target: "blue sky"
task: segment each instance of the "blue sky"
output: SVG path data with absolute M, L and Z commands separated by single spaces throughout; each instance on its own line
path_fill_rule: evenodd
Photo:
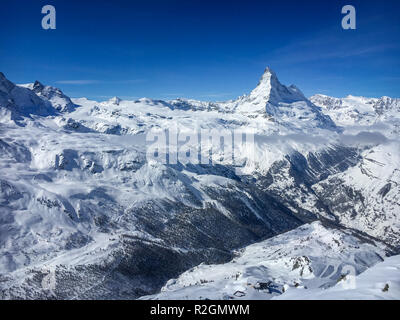
M 37 79 L 46 84 L 56 86 L 72 97 L 85 96 L 102 101 L 112 96 L 132 99 L 142 97 L 168 99 L 183 97 L 205 100 L 227 100 L 246 93 L 255 87 L 265 67 L 270 66 L 284 84 L 296 84 L 307 96 L 318 93 L 336 96 L 356 95 L 400 97 L 400 1 L 346 1 L 306 0 L 300 1 L 178 0 L 106 1 L 42 0 L 2 0 L 0 15 L 0 70 L 15 83 L 28 83 Z M 354 4 L 357 14 L 357 30 L 343 30 L 341 26 L 341 7 L 346 4 Z M 57 30 L 43 30 L 41 26 L 41 7 L 47 4 L 53 4 L 57 11 Z

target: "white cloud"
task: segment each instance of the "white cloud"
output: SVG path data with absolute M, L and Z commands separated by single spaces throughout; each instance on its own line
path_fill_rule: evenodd
M 66 84 L 79 85 L 92 84 L 96 84 L 100 82 L 96 80 L 59 80 L 61 81 L 56 81 L 57 84 Z
M 79 85 L 101 84 L 129 84 L 140 83 L 146 81 L 143 79 L 132 79 L 128 80 L 119 80 L 113 81 L 93 80 L 60 80 L 55 82 L 55 83 L 60 84 Z

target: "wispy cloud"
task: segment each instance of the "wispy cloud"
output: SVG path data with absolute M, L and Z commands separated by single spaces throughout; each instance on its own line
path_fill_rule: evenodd
M 400 76 L 385 76 L 383 77 L 379 78 L 383 81 L 400 81 Z
M 56 81 L 57 84 L 62 84 L 79 85 L 96 84 L 100 82 L 97 80 L 59 80 L 61 81 Z
M 200 94 L 199 97 L 206 98 L 206 97 L 215 98 L 220 98 L 230 96 L 234 94 L 232 93 L 208 93 L 204 94 Z
M 112 98 L 116 96 L 110 95 L 93 95 L 95 96 L 91 96 L 91 98 L 94 98 L 102 100 L 107 100 Z M 136 96 L 131 96 L 119 95 L 118 97 L 123 100 L 136 100 L 141 98 L 142 97 Z
M 272 62 L 289 63 L 299 63 L 335 59 L 343 59 L 357 57 L 361 57 L 381 53 L 391 49 L 399 48 L 397 44 L 384 44 L 368 46 L 361 46 L 344 44 L 339 41 L 334 45 L 330 46 L 323 42 L 316 41 L 315 43 L 309 45 L 297 44 L 283 48 L 277 51 L 276 57 L 272 59 Z
M 54 82 L 58 84 L 78 85 L 83 85 L 102 84 L 130 84 L 141 83 L 147 81 L 144 79 L 131 79 L 129 80 L 117 80 L 113 81 L 95 80 L 61 80 Z
M 173 96 L 171 97 L 185 96 L 185 94 L 183 93 L 163 93 L 165 94 L 161 94 L 161 96 L 169 96 L 167 97 Z
M 390 51 L 394 52 L 400 48 L 398 43 L 387 41 L 381 41 L 385 37 L 381 32 L 371 33 L 357 33 L 357 37 L 349 38 L 347 34 L 337 33 L 334 29 L 330 28 L 331 29 L 321 30 L 304 38 L 299 39 L 292 42 L 269 53 L 265 58 L 272 64 L 295 64 L 326 60 L 339 60 L 351 58 L 371 57 L 377 55 Z
M 160 96 L 169 97 L 167 98 L 174 97 L 172 98 L 184 97 L 189 99 L 202 100 L 206 100 L 210 99 L 213 100 L 217 99 L 221 99 L 235 95 L 232 93 L 206 93 L 195 95 L 186 94 L 182 93 L 165 93 Z

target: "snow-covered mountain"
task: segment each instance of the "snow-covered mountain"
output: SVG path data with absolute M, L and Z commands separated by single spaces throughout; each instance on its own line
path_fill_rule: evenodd
M 61 299 L 134 298 L 157 293 L 171 279 L 200 264 L 233 264 L 237 249 L 277 242 L 285 253 L 282 261 L 267 250 L 256 258 L 281 265 L 284 257 L 329 265 L 352 264 L 360 272 L 400 249 L 399 158 L 399 142 L 395 134 L 396 99 L 376 100 L 373 104 L 379 112 L 380 122 L 366 122 L 361 118 L 351 118 L 352 122 L 341 121 L 339 109 L 312 97 L 309 101 L 295 86 L 283 86 L 273 71 L 267 67 L 257 87 L 249 94 L 227 102 L 206 102 L 182 99 L 167 101 L 146 98 L 130 101 L 116 97 L 99 103 L 85 98 L 70 99 L 58 89 L 40 84 L 16 85 L 0 75 L 0 298 L 57 298 Z M 190 163 L 167 164 L 147 159 L 146 134 L 154 129 L 163 130 L 174 127 L 183 130 L 213 129 L 219 132 L 226 130 L 248 130 L 255 133 L 254 156 L 250 158 L 247 149 L 241 149 L 237 156 L 243 175 L 237 175 L 237 165 L 224 159 L 213 165 Z M 338 239 L 341 253 L 332 254 L 332 261 L 325 261 L 322 254 L 332 243 L 329 239 Z M 55 270 L 55 287 L 51 290 L 43 290 L 43 280 L 49 269 Z M 304 236 L 311 247 L 298 256 L 293 252 L 303 241 Z M 290 286 L 292 274 L 287 274 L 279 284 Z M 294 247 L 284 245 L 282 241 L 292 237 Z M 348 100 L 348 109 L 360 108 Z M 326 280 L 313 273 L 318 284 Z M 337 274 L 326 285 L 334 285 Z
M 18 86 L 13 83 L 6 78 L 3 73 L 0 72 L 0 96 L 1 116 L 3 121 L 7 119 L 14 120 L 19 119 L 22 117 L 28 117 L 32 115 L 44 116 L 56 114 L 48 101 L 40 98 L 30 89 Z
M 76 107 L 68 96 L 65 95 L 60 89 L 53 87 L 49 86 L 45 86 L 38 81 L 33 84 L 27 86 L 34 92 L 40 97 L 41 97 L 45 100 L 49 101 L 52 106 L 58 111 L 63 112 L 69 112 L 73 111 Z
M 267 123 L 274 122 L 275 127 L 279 126 L 293 130 L 311 131 L 317 128 L 329 129 L 333 130 L 337 127 L 330 118 L 322 113 L 320 108 L 310 102 L 295 85 L 287 86 L 280 83 L 276 75 L 270 68 L 266 68 L 256 88 L 250 92 L 250 94 L 239 97 L 238 99 L 219 103 L 180 99 L 173 100 L 169 102 L 173 108 L 177 108 L 182 110 L 207 111 L 211 111 L 215 110 L 225 114 L 234 114 L 239 117 L 258 119 L 263 123 L 262 118 L 268 119 Z
M 315 104 L 321 107 L 324 113 L 332 118 L 337 124 L 345 129 L 345 133 L 360 132 L 362 129 L 365 140 L 375 141 L 375 146 L 368 148 L 360 153 L 361 158 L 358 164 L 341 173 L 333 175 L 312 187 L 320 198 L 325 198 L 330 209 L 338 218 L 343 225 L 358 227 L 361 223 L 364 230 L 383 239 L 392 239 L 388 241 L 399 244 L 398 231 L 400 227 L 398 214 L 400 199 L 399 179 L 400 147 L 399 143 L 400 115 L 400 99 L 386 97 L 378 98 L 370 98 L 350 96 L 343 98 L 335 98 L 322 95 L 314 95 L 309 99 Z M 358 218 L 354 219 L 355 214 Z
M 321 110 L 311 103 L 296 86 L 292 85 L 288 87 L 280 83 L 275 73 L 269 68 L 266 69 L 256 88 L 248 95 L 226 104 L 227 108 L 231 108 L 238 112 L 246 114 L 263 114 L 269 116 L 278 123 L 288 126 L 299 127 L 304 130 L 309 124 L 314 128 L 325 128 L 334 129 L 335 125 L 330 118 L 322 114 Z
M 391 125 L 393 130 L 392 134 L 397 136 L 399 134 L 400 122 L 400 99 L 387 97 L 375 98 L 369 98 L 352 96 L 350 95 L 345 98 L 336 98 L 318 94 L 311 97 L 310 100 L 316 105 L 322 108 L 323 112 L 334 120 L 337 125 L 342 126 L 371 126 L 381 124 Z

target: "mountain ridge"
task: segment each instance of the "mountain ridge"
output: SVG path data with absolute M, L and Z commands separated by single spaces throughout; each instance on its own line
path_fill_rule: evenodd
M 58 286 L 55 291 L 58 298 L 105 299 L 113 298 L 130 299 L 157 293 L 167 281 L 202 263 L 215 264 L 229 262 L 234 256 L 234 250 L 268 239 L 319 219 L 328 228 L 339 227 L 357 234 L 363 243 L 373 243 L 393 254 L 400 245 L 399 206 L 400 182 L 395 119 L 387 108 L 382 108 L 384 128 L 379 132 L 390 137 L 385 140 L 372 140 L 374 127 L 335 124 L 325 110 L 310 101 L 294 86 L 283 86 L 271 71 L 266 70 L 255 93 L 231 101 L 216 103 L 179 99 L 167 101 L 149 99 L 93 101 L 84 98 L 68 100 L 61 90 L 36 82 L 31 85 L 15 85 L 0 74 L 0 114 L 11 114 L 11 121 L 5 116 L 0 117 L 0 281 L 0 298 L 51 298 L 52 294 L 42 290 L 43 269 L 55 267 Z M 179 163 L 174 165 L 147 160 L 145 135 L 153 130 L 165 130 L 174 126 L 186 130 L 222 130 L 250 129 L 255 132 L 254 160 L 250 161 L 246 149 L 240 150 L 238 161 L 245 175 L 236 176 L 236 166 L 225 160 L 209 165 Z M 359 135 L 366 131 L 370 133 L 365 141 Z M 356 124 L 363 120 L 359 117 L 351 120 Z

